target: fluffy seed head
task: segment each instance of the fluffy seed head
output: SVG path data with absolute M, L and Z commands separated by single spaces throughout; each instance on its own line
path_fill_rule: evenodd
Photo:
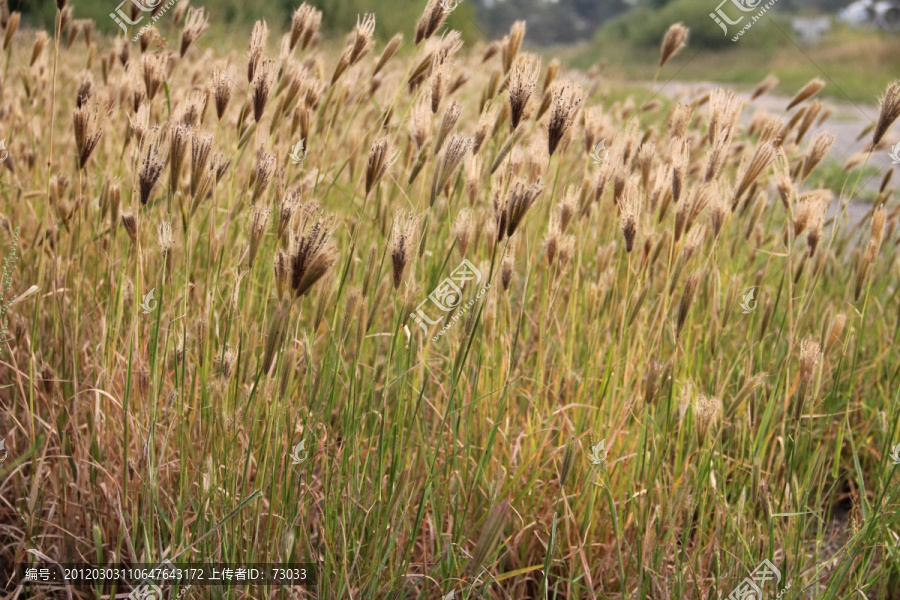
M 560 143 L 568 131 L 573 121 L 574 117 L 584 100 L 585 95 L 581 88 L 569 82 L 565 82 L 556 86 L 553 92 L 553 97 L 548 126 L 548 149 L 551 156 L 555 153 Z
M 182 34 L 180 50 L 180 56 L 184 56 L 192 43 L 194 43 L 208 28 L 209 24 L 208 19 L 203 8 L 197 9 L 191 7 L 187 9 L 185 24 L 182 30 Z
M 687 43 L 689 36 L 691 30 L 679 22 L 670 26 L 665 35 L 661 44 L 659 62 L 659 67 L 662 67 L 682 49 Z
M 416 45 L 432 37 L 437 30 L 447 17 L 447 15 L 440 0 L 429 0 L 416 26 L 415 41 Z
M 530 186 L 521 180 L 516 181 L 510 188 L 507 199 L 506 207 L 506 236 L 511 238 L 516 231 L 529 210 L 543 190 L 543 185 L 540 179 Z

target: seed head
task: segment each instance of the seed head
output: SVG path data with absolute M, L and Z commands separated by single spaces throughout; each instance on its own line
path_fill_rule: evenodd
M 542 182 L 539 178 L 535 183 L 529 186 L 524 181 L 520 180 L 516 181 L 511 187 L 508 193 L 506 205 L 506 236 L 511 238 L 518 228 L 527 213 L 543 190 L 543 186 Z
M 821 359 L 821 353 L 819 343 L 809 337 L 801 342 L 800 353 L 800 366 L 799 373 L 801 380 L 808 381 L 810 380 Z
M 446 18 L 447 15 L 440 0 L 429 0 L 420 19 L 417 23 L 415 37 L 415 44 L 418 45 L 422 42 L 431 38 Z
M 775 88 L 780 82 L 779 78 L 773 74 L 769 74 L 755 87 L 751 95 L 751 100 L 754 100 Z
M 714 145 L 718 142 L 730 143 L 738 123 L 743 106 L 743 101 L 736 97 L 734 91 L 718 88 L 711 93 L 710 100 L 710 107 L 709 136 L 710 142 Z
M 527 28 L 526 21 L 516 21 L 512 26 L 509 35 L 504 36 L 501 46 L 503 69 L 504 73 L 508 73 L 516 60 L 526 34 Z
M 307 207 L 302 212 L 298 230 L 293 235 L 287 250 L 280 250 L 275 262 L 276 280 L 287 284 L 295 297 L 300 298 L 307 294 L 314 284 L 326 274 L 336 261 L 336 255 L 332 242 L 332 218 L 324 217 L 316 207 Z
M 699 395 L 696 399 L 693 405 L 695 424 L 700 444 L 702 445 L 708 433 L 720 421 L 723 411 L 723 405 L 720 399 L 703 395 Z
M 556 86 L 553 92 L 553 97 L 548 126 L 548 142 L 549 156 L 553 155 L 572 124 L 574 117 L 584 100 L 585 96 L 580 87 L 569 82 L 565 82 Z
M 659 62 L 660 69 L 683 48 L 687 43 L 689 36 L 691 30 L 679 22 L 670 26 L 665 35 L 661 44 Z
M 262 206 L 262 202 L 254 205 L 251 213 L 250 228 L 250 241 L 248 262 L 249 268 L 252 269 L 253 263 L 266 230 L 270 214 L 270 208 Z
M 509 102 L 511 123 L 512 129 L 516 129 L 523 120 L 527 118 L 526 110 L 535 88 L 541 65 L 540 57 L 526 54 L 517 59 L 512 68 L 509 79 Z
M 398 289 L 403 280 L 407 266 L 414 254 L 418 222 L 414 215 L 410 213 L 405 216 L 399 210 L 395 215 L 391 241 L 391 253 L 393 282 L 394 288 Z
M 167 258 L 171 250 L 174 246 L 174 238 L 171 224 L 167 221 L 160 221 L 157 226 L 157 244 L 165 262 L 168 262 Z
M 169 142 L 169 164 L 170 168 L 169 189 L 169 193 L 173 195 L 177 192 L 181 172 L 187 152 L 188 145 L 193 136 L 190 127 L 180 124 L 171 131 Z
M 354 29 L 349 35 L 343 52 L 336 67 L 331 80 L 331 84 L 334 85 L 347 69 L 355 65 L 369 51 L 373 44 L 375 24 L 375 16 L 372 14 L 367 14 L 362 17 L 358 17 L 357 24 Z
M 38 31 L 35 35 L 34 43 L 32 49 L 32 54 L 30 62 L 30 66 L 33 66 L 46 46 L 49 40 L 48 34 L 44 31 Z
M 182 34 L 180 50 L 180 56 L 184 56 L 192 43 L 193 43 L 208 29 L 209 23 L 204 8 L 196 9 L 192 7 L 187 9 L 185 24 L 182 30 Z
M 829 151 L 835 140 L 835 136 L 829 133 L 822 131 L 811 142 L 803 163 L 798 184 L 804 182 L 814 168 L 818 165 Z
M 398 33 L 391 39 L 385 47 L 375 65 L 372 75 L 373 77 L 379 73 L 394 56 L 402 45 L 403 35 Z
M 739 201 L 750 186 L 768 167 L 777 158 L 777 152 L 775 146 L 772 142 L 764 142 L 759 145 L 749 163 L 745 169 L 738 185 L 735 190 L 732 200 L 732 212 L 736 209 Z
M 873 132 L 873 136 L 871 147 L 874 149 L 879 143 L 895 121 L 900 117 L 900 79 L 890 85 L 881 101 L 881 107 L 878 120 Z
M 691 275 L 687 278 L 682 296 L 679 304 L 677 316 L 676 329 L 676 336 L 680 338 L 680 334 L 686 321 L 688 314 L 696 296 L 700 280 L 700 275 L 695 273 Z
M 250 186 L 253 190 L 250 204 L 255 204 L 259 197 L 267 190 L 277 165 L 277 159 L 275 154 L 266 152 L 260 149 L 256 153 L 256 158 L 251 175 Z
M 216 107 L 217 117 L 220 122 L 232 96 L 233 90 L 233 85 L 231 79 L 231 75 L 228 69 L 222 69 L 216 68 L 213 77 L 211 85 Z
M 456 240 L 456 244 L 462 256 L 465 257 L 471 240 L 474 234 L 474 226 L 471 211 L 464 207 L 459 213 L 453 225 L 453 234 Z
M 630 186 L 625 186 L 622 196 L 622 200 L 618 205 L 620 227 L 625 241 L 626 250 L 629 254 L 633 249 L 638 230 L 638 225 L 640 209 L 640 200 L 636 191 Z
M 165 69 L 167 62 L 167 58 L 164 54 L 158 53 L 152 53 L 150 54 L 144 54 L 141 61 L 146 94 L 148 100 L 152 101 L 162 84 L 165 76 Z
M 302 42 L 301 49 L 306 49 L 313 36 L 317 33 L 321 23 L 322 16 L 322 12 L 314 7 L 304 2 L 296 10 L 293 14 L 289 42 L 289 49 L 293 50 L 298 44 Z
M 814 78 L 798 91 L 796 95 L 791 100 L 785 110 L 790 110 L 816 94 L 825 87 L 825 81 L 819 78 Z
M 97 146 L 102 136 L 103 132 L 100 122 L 100 110 L 98 104 L 95 102 L 88 105 L 76 108 L 73 114 L 73 121 L 79 170 L 83 170 L 88 160 Z
M 143 150 L 140 169 L 138 175 L 141 205 L 146 205 L 151 198 L 152 192 L 166 165 L 168 157 L 163 150 L 166 146 L 165 133 L 157 126 L 153 126 L 143 135 Z
M 253 80 L 251 84 L 251 94 L 254 116 L 254 120 L 258 123 L 261 119 L 269 99 L 271 95 L 275 77 L 275 68 L 273 59 L 265 59 L 259 63 Z
M 122 216 L 122 224 L 129 238 L 134 246 L 137 247 L 138 226 L 136 217 L 131 213 L 124 213 Z
M 435 200 L 449 182 L 451 177 L 471 150 L 473 143 L 472 139 L 466 136 L 458 134 L 454 134 L 450 136 L 436 162 L 432 183 L 430 206 L 434 205 Z
M 264 20 L 255 22 L 251 35 L 248 53 L 248 67 L 247 76 L 248 82 L 253 82 L 255 78 L 257 68 L 260 64 L 269 34 L 266 22 Z
M 454 100 L 444 113 L 438 131 L 437 137 L 434 144 L 434 155 L 436 156 L 443 146 L 444 141 L 456 125 L 461 115 L 462 105 Z
M 472 557 L 466 568 L 467 572 L 472 574 L 480 572 L 490 554 L 495 550 L 503 529 L 509 509 L 509 503 L 504 500 L 493 508 L 487 517 L 484 525 L 472 555 Z
M 376 187 L 390 168 L 396 161 L 399 155 L 389 138 L 385 137 L 379 139 L 373 144 L 368 157 L 366 173 L 366 197 Z
M 515 261 L 515 241 L 511 238 L 504 254 L 504 257 L 501 264 L 501 280 L 504 291 L 508 291 L 514 271 Z

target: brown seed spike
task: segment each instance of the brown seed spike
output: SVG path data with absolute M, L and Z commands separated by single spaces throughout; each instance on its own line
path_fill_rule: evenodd
M 881 107 L 878 120 L 873 133 L 873 138 L 871 146 L 873 149 L 877 146 L 893 123 L 900 117 L 900 79 L 890 85 L 881 101 Z
M 394 149 L 392 142 L 389 138 L 385 137 L 376 141 L 373 145 L 370 151 L 367 163 L 366 176 L 366 197 L 374 189 L 397 159 L 398 154 Z
M 663 39 L 660 50 L 659 67 L 661 68 L 683 48 L 686 46 L 689 36 L 691 30 L 679 22 L 670 26 Z
M 403 214 L 398 211 L 395 215 L 394 225 L 391 240 L 392 279 L 395 290 L 399 288 L 403 280 L 407 265 L 414 254 L 416 234 L 418 225 L 417 220 L 411 213 L 404 218 Z
M 569 82 L 565 82 L 556 86 L 553 92 L 553 97 L 548 126 L 548 148 L 550 157 L 555 153 L 574 120 L 574 116 L 584 101 L 585 96 L 581 88 Z
M 509 101 L 511 124 L 512 129 L 516 129 L 523 120 L 527 118 L 526 111 L 529 101 L 536 87 L 537 81 L 541 66 L 540 58 L 526 54 L 517 59 L 511 70 L 509 80 Z

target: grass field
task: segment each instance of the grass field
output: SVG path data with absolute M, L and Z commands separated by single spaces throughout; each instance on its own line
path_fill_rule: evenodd
M 0 288 L 6 341 L 0 360 L 0 434 L 7 450 L 0 467 L 0 579 L 10 598 L 124 597 L 139 583 L 69 588 L 22 583 L 14 565 L 38 563 L 312 563 L 318 585 L 173 587 L 169 598 L 726 598 L 763 564 L 779 571 L 761 586 L 767 597 L 900 599 L 900 382 L 897 199 L 887 175 L 866 219 L 851 225 L 846 208 L 871 172 L 865 159 L 850 175 L 825 166 L 831 139 L 808 132 L 824 111 L 813 82 L 789 110 L 741 124 L 742 102 L 723 90 L 680 104 L 647 100 L 649 92 L 526 53 L 520 23 L 499 43 L 464 47 L 432 0 L 416 29 L 386 45 L 373 43 L 371 18 L 362 18 L 346 40 L 319 40 L 316 11 L 301 6 L 290 32 L 259 26 L 224 53 L 204 44 L 204 12 L 178 5 L 140 40 L 99 37 L 67 6 L 61 35 L 15 29 L 15 17 L 4 24 L 0 185 L 0 243 L 8 256 Z M 886 152 L 881 136 L 900 113 L 900 82 L 871 77 L 884 95 L 880 124 L 858 146 Z M 676 27 L 648 67 L 651 77 L 665 78 L 687 54 Z M 825 214 L 834 197 L 843 210 Z

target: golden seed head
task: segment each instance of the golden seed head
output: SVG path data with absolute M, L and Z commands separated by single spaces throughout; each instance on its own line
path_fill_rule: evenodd
M 779 78 L 773 74 L 769 74 L 756 86 L 751 94 L 751 100 L 754 100 L 775 88 L 780 82 Z
M 501 46 L 503 67 L 504 73 L 509 72 L 517 58 L 519 51 L 521 48 L 527 29 L 526 21 L 516 21 L 512 26 L 509 35 L 504 36 Z
M 398 33 L 388 42 L 373 69 L 372 77 L 373 77 L 379 73 L 394 56 L 402 45 L 403 35 Z
M 817 77 L 809 82 L 795 94 L 787 106 L 786 110 L 790 110 L 816 94 L 826 86 L 825 81 Z

